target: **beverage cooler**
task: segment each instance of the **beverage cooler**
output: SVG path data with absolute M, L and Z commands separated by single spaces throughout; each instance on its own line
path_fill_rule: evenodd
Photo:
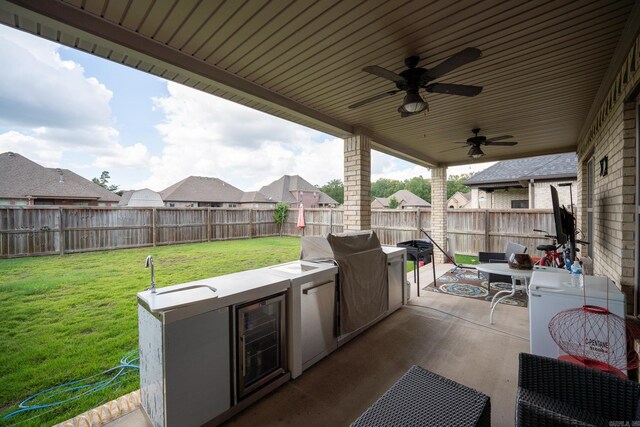
M 236 402 L 241 400 L 253 392 L 261 388 L 282 375 L 287 371 L 286 364 L 286 318 L 285 293 L 276 296 L 235 307 L 236 342 L 235 346 L 236 356 Z

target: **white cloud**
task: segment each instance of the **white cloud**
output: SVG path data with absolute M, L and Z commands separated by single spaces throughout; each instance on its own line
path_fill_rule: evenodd
M 55 167 L 60 165 L 60 161 L 62 157 L 62 152 L 43 140 L 14 131 L 10 131 L 0 135 L 0 153 L 9 151 L 16 152 L 46 167 Z
M 258 189 L 285 174 L 298 174 L 313 184 L 321 185 L 335 178 L 341 178 L 343 173 L 343 155 L 342 140 L 333 138 L 295 124 L 175 83 L 168 82 L 169 96 L 155 99 L 154 104 L 166 117 L 157 127 L 165 144 L 161 155 L 151 159 L 151 177 L 134 185 L 160 190 L 190 175 L 217 177 L 246 191 Z
M 0 80 L 0 125 L 11 130 L 0 134 L 0 151 L 15 151 L 43 165 L 69 167 L 61 163 L 66 153 L 81 153 L 89 156 L 88 164 L 97 168 L 108 169 L 114 167 L 140 167 L 148 164 L 146 147 L 140 144 L 127 147 L 118 142 L 119 133 L 114 126 L 115 120 L 109 107 L 113 93 L 96 79 L 84 75 L 84 68 L 78 63 L 61 59 L 59 53 L 60 45 L 0 25 L 0 55 L 4 63 L 12 66 L 3 68 L 3 74 Z
M 0 48 L 4 64 L 12 64 L 3 68 L 3 74 L 0 80 L 0 125 L 18 125 L 28 127 L 38 127 L 42 126 L 63 128 L 93 126 L 97 124 L 106 125 L 111 121 L 111 111 L 109 105 L 112 93 L 95 79 L 84 77 L 84 70 L 81 66 L 70 61 L 61 60 L 55 44 L 38 40 L 33 36 L 4 27 L 0 29 Z
M 103 170 L 109 170 L 123 188 L 149 188 L 160 190 L 190 175 L 215 176 L 245 190 L 255 190 L 285 174 L 298 174 L 313 184 L 322 185 L 335 178 L 343 179 L 343 145 L 342 140 L 175 83 L 167 82 L 169 96 L 154 98 L 154 108 L 164 115 L 164 120 L 156 126 L 164 144 L 161 153 L 151 153 L 149 148 L 141 143 L 125 146 L 119 142 L 120 136 L 111 107 L 112 91 L 95 78 L 86 76 L 85 69 L 77 62 L 61 59 L 59 45 L 31 35 L 0 25 L 0 57 L 5 65 L 0 83 L 0 152 L 15 151 L 45 166 L 69 168 L 96 177 Z M 431 176 L 427 169 L 374 151 L 372 159 L 372 179 L 386 178 L 403 180 L 416 176 Z M 127 173 L 135 177 L 127 181 Z

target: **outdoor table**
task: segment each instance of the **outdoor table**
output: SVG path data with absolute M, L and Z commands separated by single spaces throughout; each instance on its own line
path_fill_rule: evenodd
M 490 418 L 491 412 L 490 397 L 473 389 L 414 365 L 390 388 L 357 419 L 351 425 L 352 427 L 405 426 L 453 426 L 457 427 L 476 426 L 491 426 Z
M 490 309 L 490 324 L 493 324 L 493 314 L 496 307 L 503 299 L 514 296 L 515 292 L 518 290 L 524 290 L 529 295 L 528 283 L 534 271 L 538 270 L 562 272 L 566 272 L 566 270 L 552 267 L 536 266 L 532 269 L 528 270 L 510 268 L 507 263 L 482 263 L 475 266 L 479 272 L 511 276 L 512 282 L 512 288 L 497 292 L 492 299 Z M 524 284 L 519 286 L 516 284 L 519 279 Z

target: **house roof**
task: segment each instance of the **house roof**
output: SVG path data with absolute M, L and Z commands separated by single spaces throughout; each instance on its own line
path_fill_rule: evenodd
M 318 189 L 318 188 L 308 182 L 298 175 L 283 175 L 281 178 L 261 188 L 259 192 L 277 202 L 282 202 L 293 203 L 297 201 L 292 192 L 302 191 L 311 192 L 319 192 L 318 203 L 323 204 L 338 204 L 338 202 Z
M 471 199 L 471 193 L 469 192 L 464 192 L 458 191 L 452 195 L 449 199 L 450 200 L 456 197 L 461 197 L 468 201 L 472 200 Z
M 131 199 L 145 200 L 153 205 L 153 202 L 157 203 L 159 206 L 163 204 L 163 201 L 159 193 L 156 192 L 147 188 L 143 188 L 145 189 L 131 190 L 124 191 L 119 202 L 119 206 L 127 206 L 131 203 Z M 157 195 L 157 197 L 154 196 Z
M 543 156 L 501 161 L 467 179 L 464 183 L 470 186 L 477 186 L 489 184 L 516 183 L 520 181 L 532 179 L 538 180 L 557 179 L 575 179 L 577 176 L 577 157 L 575 153 L 560 154 Z
M 375 205 L 379 204 L 384 207 L 389 207 L 389 202 L 391 198 L 395 198 L 399 204 L 406 206 L 426 207 L 430 207 L 432 205 L 413 193 L 407 190 L 400 190 L 388 197 L 379 197 L 374 199 L 371 205 Z
M 372 206 L 379 204 L 384 207 L 388 207 L 389 205 L 389 199 L 385 197 L 376 197 L 372 202 Z
M 160 195 L 165 202 L 240 202 L 243 196 L 243 191 L 230 184 L 217 178 L 210 177 L 190 176 L 161 191 Z
M 268 199 L 265 195 L 257 191 L 251 191 L 249 192 L 244 192 L 240 201 L 243 203 L 272 203 L 273 201 Z
M 66 169 L 60 169 L 63 173 L 64 180 L 69 182 L 73 182 L 81 186 L 88 187 L 91 192 L 98 195 L 98 201 L 106 201 L 119 202 L 121 198 L 117 194 L 102 187 L 70 170 Z M 58 169 L 54 168 L 48 168 L 53 171 L 58 175 Z
M 43 198 L 66 199 L 77 199 L 107 201 L 120 201 L 120 196 L 82 177 L 67 169 L 46 168 L 17 153 L 8 152 L 0 154 L 0 198 Z
M 407 206 L 427 207 L 431 207 L 431 204 L 408 190 L 403 190 L 398 191 L 389 197 L 388 199 L 395 197 L 399 204 L 403 204 Z

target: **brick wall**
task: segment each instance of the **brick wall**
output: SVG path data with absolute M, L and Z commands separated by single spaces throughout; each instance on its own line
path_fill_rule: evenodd
M 596 274 L 605 274 L 614 280 L 627 296 L 628 313 L 633 312 L 634 299 L 633 295 L 635 266 L 635 233 L 636 151 L 636 126 L 635 101 L 624 102 L 636 92 L 640 82 L 640 37 L 628 55 L 603 103 L 597 113 L 586 134 L 578 143 L 579 169 L 578 178 L 580 198 L 578 202 L 580 207 L 579 224 L 583 229 L 587 230 L 587 162 L 592 157 L 595 161 L 593 202 L 594 232 L 590 239 L 593 246 L 594 262 L 594 270 Z M 608 174 L 600 177 L 600 159 L 608 156 Z
M 509 188 L 509 192 L 502 189 L 497 189 L 492 193 L 487 193 L 484 191 L 476 189 L 472 189 L 472 200 L 469 207 L 487 209 L 511 209 L 511 201 L 516 200 L 529 200 L 529 192 L 528 188 Z M 569 208 L 571 199 L 569 187 L 559 187 L 558 184 L 569 182 L 568 180 L 555 181 L 534 182 L 534 207 L 529 202 L 529 208 L 536 209 L 552 209 L 552 204 L 551 199 L 550 186 L 554 185 L 558 191 L 560 204 Z M 574 201 L 572 202 L 576 205 L 578 186 L 574 181 L 572 188 Z
M 572 180 L 560 180 L 562 181 L 544 182 L 535 182 L 534 185 L 535 209 L 552 209 L 552 204 L 550 186 L 553 185 L 558 192 L 560 206 L 564 205 L 570 211 L 571 199 L 571 192 L 573 192 L 573 202 L 574 206 L 577 206 L 577 199 L 578 187 L 576 182 Z M 561 183 L 567 183 L 572 182 L 571 191 L 569 186 L 563 187 L 558 186 Z
M 447 167 L 437 168 L 432 169 L 432 180 L 431 233 L 435 241 L 440 243 L 441 246 L 446 252 L 447 248 L 447 219 L 446 215 L 447 207 L 447 190 L 446 186 L 447 172 Z M 435 250 L 434 253 L 435 263 L 445 263 L 445 258 L 442 252 Z
M 344 231 L 365 230 L 369 230 L 371 226 L 371 154 L 370 141 L 367 137 L 360 135 L 355 136 L 344 140 L 344 220 Z

